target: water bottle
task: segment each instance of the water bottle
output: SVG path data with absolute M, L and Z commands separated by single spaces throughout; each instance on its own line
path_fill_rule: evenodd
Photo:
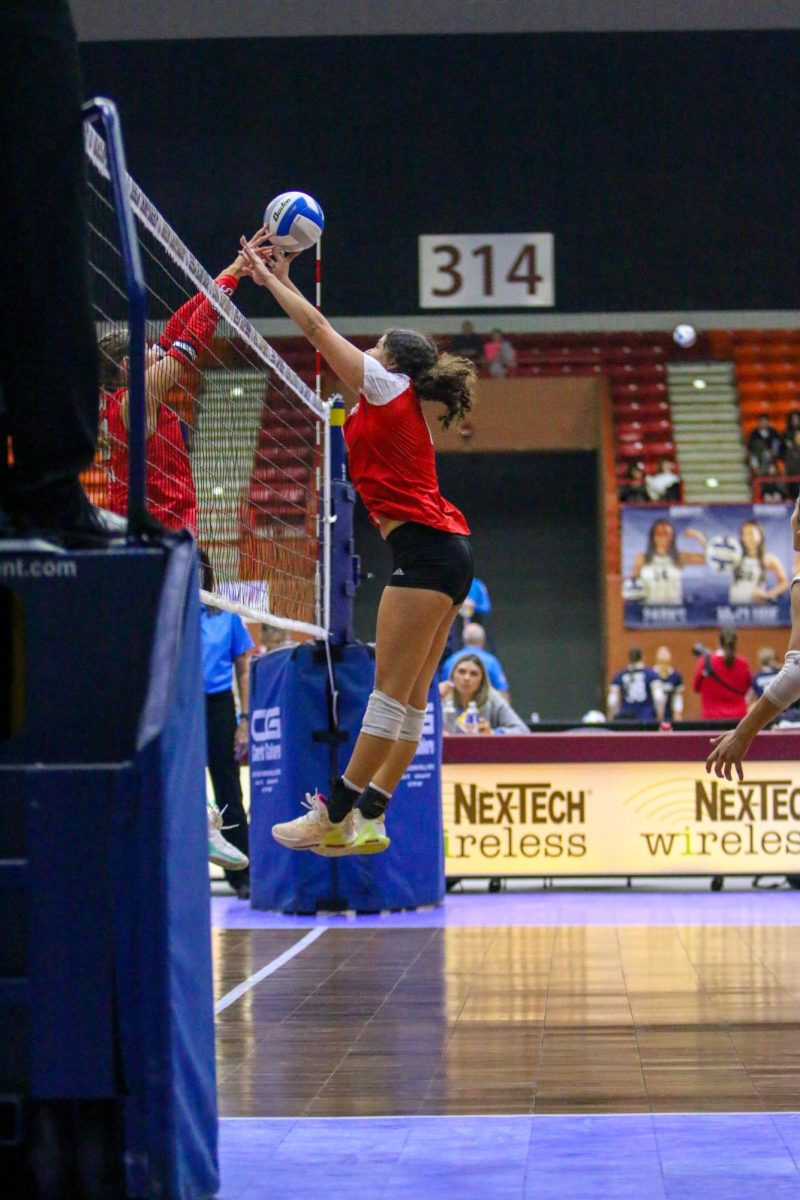
M 449 692 L 443 701 L 442 710 L 443 732 L 450 734 L 461 732 L 457 724 L 457 713 L 452 692 Z
M 478 707 L 475 701 L 469 701 L 464 718 L 464 729 L 466 734 L 479 734 L 479 729 L 480 715 Z

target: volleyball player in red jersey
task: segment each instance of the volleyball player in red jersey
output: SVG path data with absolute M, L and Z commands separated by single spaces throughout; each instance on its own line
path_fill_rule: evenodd
M 217 310 L 201 291 L 190 299 L 172 316 L 159 340 L 148 348 L 145 379 L 146 389 L 146 504 L 148 511 L 170 530 L 190 529 L 197 536 L 197 500 L 190 462 L 178 415 L 168 403 L 170 389 L 181 382 L 185 370 L 211 342 L 219 319 Z M 127 446 L 128 412 L 127 367 L 128 331 L 123 326 L 100 339 L 101 410 L 100 458 L 107 463 L 109 472 L 109 510 L 123 514 L 127 512 L 128 490 L 128 455 Z M 217 286 L 229 296 L 235 292 L 246 261 L 240 254 L 216 279 Z
M 432 439 L 420 403 L 433 400 L 446 406 L 440 420 L 445 427 L 470 411 L 476 374 L 470 360 L 439 354 L 432 339 L 413 331 L 390 329 L 366 354 L 342 337 L 288 279 L 291 256 L 270 245 L 266 230 L 263 243 L 241 241 L 246 273 L 271 292 L 278 303 L 322 355 L 345 387 L 359 396 L 343 427 L 351 478 L 373 521 L 393 552 L 392 576 L 382 595 L 377 618 L 375 683 L 351 759 L 327 801 L 316 792 L 306 798 L 307 814 L 272 828 L 273 835 L 281 844 L 330 856 L 379 852 L 389 845 L 383 818 L 389 799 L 414 757 L 422 732 L 428 693 L 452 623 L 469 590 L 473 575 L 473 560 L 465 517 L 439 493 Z

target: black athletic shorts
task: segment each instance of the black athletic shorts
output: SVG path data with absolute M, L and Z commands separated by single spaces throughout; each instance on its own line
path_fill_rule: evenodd
M 467 596 L 473 579 L 474 565 L 471 543 L 467 536 L 447 532 L 415 522 L 405 522 L 390 533 L 386 540 L 392 551 L 393 563 L 389 585 L 438 591 L 450 596 L 455 604 L 461 604 Z

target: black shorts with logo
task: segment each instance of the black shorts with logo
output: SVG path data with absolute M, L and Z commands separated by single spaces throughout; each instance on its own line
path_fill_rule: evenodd
M 474 563 L 470 539 L 466 536 L 447 532 L 415 522 L 405 522 L 390 533 L 386 540 L 392 552 L 393 562 L 389 586 L 416 588 L 441 592 L 450 596 L 455 604 L 461 604 L 467 596 L 473 579 Z

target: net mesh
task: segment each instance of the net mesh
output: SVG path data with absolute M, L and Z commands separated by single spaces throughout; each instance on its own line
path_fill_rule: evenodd
M 135 183 L 128 180 L 148 292 L 148 374 L 147 507 L 170 528 L 192 527 L 214 570 L 213 601 L 249 619 L 324 637 L 321 586 L 321 490 L 326 409 L 311 389 L 263 339 L 189 251 Z M 96 461 L 84 476 L 84 486 L 94 502 L 124 513 L 127 491 L 125 356 L 127 352 L 127 303 L 115 212 L 102 140 L 87 126 L 86 141 L 90 204 L 90 257 L 101 364 L 101 422 Z

